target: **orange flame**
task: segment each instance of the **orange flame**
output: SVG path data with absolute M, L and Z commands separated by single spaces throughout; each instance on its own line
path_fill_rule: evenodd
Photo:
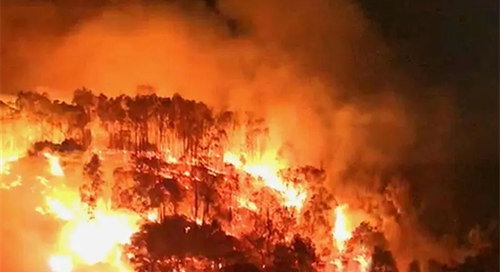
M 18 156 L 12 155 L 10 156 L 0 156 L 0 174 L 9 174 L 10 168 L 10 163 L 15 161 L 18 160 Z
M 46 196 L 45 200 L 46 208 L 37 207 L 36 211 L 46 214 L 51 214 L 58 219 L 65 222 L 59 241 L 58 253 L 49 257 L 48 264 L 52 272 L 71 272 L 77 264 L 94 265 L 100 263 L 106 263 L 110 264 L 120 271 L 129 271 L 119 257 L 121 254 L 121 246 L 130 242 L 130 238 L 139 228 L 138 223 L 140 219 L 139 215 L 123 212 L 110 210 L 108 205 L 103 199 L 99 199 L 92 218 L 90 216 L 88 212 L 88 208 L 85 204 L 80 202 L 80 197 L 77 191 L 54 191 L 51 196 Z M 43 154 L 49 161 L 50 171 L 53 176 L 64 176 L 64 172 L 60 164 L 58 156 L 48 153 Z
M 71 272 L 80 265 L 86 265 L 90 266 L 100 263 L 105 263 L 122 272 L 130 272 L 127 262 L 122 259 L 122 247 L 130 242 L 130 238 L 139 228 L 140 220 L 145 219 L 151 222 L 158 222 L 158 211 L 151 211 L 143 215 L 122 211 L 111 210 L 108 202 L 104 199 L 99 199 L 92 218 L 89 216 L 87 204 L 82 203 L 78 191 L 54 191 L 49 195 L 45 197 L 45 208 L 37 207 L 37 211 L 52 215 L 65 224 L 60 235 L 57 248 L 48 260 L 48 266 L 52 272 Z M 306 201 L 307 195 L 306 188 L 284 180 L 279 174 L 281 170 L 287 168 L 282 162 L 277 160 L 273 153 L 267 153 L 258 160 L 248 161 L 229 152 L 224 155 L 224 161 L 231 164 L 237 169 L 245 172 L 261 181 L 261 185 L 273 189 L 282 200 L 284 205 L 300 210 Z M 341 205 L 336 207 L 334 214 L 334 226 L 331 232 L 338 254 L 342 255 L 346 250 L 346 244 L 352 237 L 352 229 L 346 213 L 347 205 Z M 335 271 L 367 271 L 371 263 L 371 257 L 358 254 L 352 260 L 359 264 L 357 269 L 351 270 L 349 266 L 344 267 L 339 258 L 332 260 L 336 267 Z M 64 177 L 65 173 L 58 156 L 47 152 L 42 155 L 48 160 L 50 173 L 56 177 Z M 258 210 L 258 203 L 239 195 L 237 202 L 241 207 L 254 211 Z M 9 163 L 18 160 L 17 155 L 0 159 L 0 174 L 8 170 Z M 167 160 L 172 163 L 178 160 L 168 155 Z M 201 224 L 200 218 L 196 221 Z
M 350 238 L 351 240 L 352 235 L 351 231 L 348 230 L 348 223 L 346 217 L 344 213 L 345 205 L 340 205 L 336 207 L 335 212 L 335 221 L 334 228 L 332 233 L 336 244 L 336 247 L 339 252 L 343 252 L 345 249 L 345 244 Z
M 264 182 L 266 186 L 277 191 L 283 197 L 285 206 L 290 207 L 294 207 L 298 210 L 300 210 L 304 203 L 307 197 L 307 193 L 303 188 L 282 180 L 279 176 L 279 171 L 285 167 L 276 160 L 275 156 L 271 156 L 271 153 L 266 153 L 259 162 L 244 162 L 237 156 L 227 151 L 224 155 L 224 162 L 232 164 L 236 168 L 249 174 L 256 178 L 261 178 Z
M 50 266 L 54 272 L 66 272 L 72 266 L 74 261 L 87 265 L 94 265 L 100 263 L 115 263 L 115 256 L 121 255 L 121 246 L 130 242 L 130 238 L 138 229 L 139 216 L 114 211 L 110 211 L 101 199 L 98 203 L 94 218 L 90 218 L 84 205 L 75 201 L 71 204 L 71 199 L 78 196 L 70 193 L 66 203 L 48 198 L 47 203 L 50 213 L 66 223 L 61 234 L 60 245 L 60 251 L 69 253 L 65 255 L 58 254 L 51 257 L 49 261 Z
M 58 157 L 47 152 L 43 153 L 44 157 L 48 159 L 50 164 L 50 171 L 52 175 L 61 177 L 64 176 L 64 172 L 60 164 L 60 161 Z

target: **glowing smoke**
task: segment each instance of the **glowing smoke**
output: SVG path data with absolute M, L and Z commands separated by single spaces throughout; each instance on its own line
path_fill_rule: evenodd
M 61 16 L 74 8 L 69 3 L 59 7 L 48 5 L 17 6 L 2 2 L 2 92 L 13 92 L 21 88 L 48 87 L 52 97 L 69 98 L 73 89 L 83 86 L 111 95 L 135 93 L 137 84 L 151 84 L 161 96 L 178 92 L 187 97 L 204 101 L 214 106 L 257 111 L 269 121 L 272 145 L 290 144 L 290 160 L 298 164 L 308 163 L 321 164 L 328 170 L 330 186 L 340 198 L 364 207 L 371 201 L 384 202 L 386 196 L 375 193 L 383 183 L 380 177 L 382 170 L 394 169 L 413 160 L 414 146 L 422 143 L 416 132 L 421 133 L 415 125 L 417 113 L 424 119 L 439 115 L 443 118 L 439 124 L 440 131 L 428 135 L 439 135 L 434 141 L 439 143 L 446 137 L 447 127 L 453 117 L 448 101 L 443 101 L 432 109 L 421 110 L 419 106 L 404 100 L 402 94 L 409 89 L 417 89 L 407 78 L 394 71 L 389 64 L 390 53 L 357 6 L 342 0 L 276 1 L 221 1 L 219 14 L 199 4 L 176 4 L 147 6 L 138 4 L 106 5 L 93 8 L 91 3 L 69 15 Z M 398 233 L 411 236 L 422 231 L 412 215 L 409 223 L 395 223 L 390 212 L 371 209 L 375 218 L 382 219 L 397 260 L 399 247 L 419 248 L 418 252 L 408 252 L 401 258 L 426 258 L 447 249 L 423 238 L 408 246 Z M 237 32 L 230 31 L 227 23 L 228 18 L 236 20 Z M 345 178 L 348 172 L 356 172 L 354 178 Z M 414 208 L 408 204 L 401 216 Z M 419 159 L 431 157 L 425 151 Z M 446 155 L 446 150 L 432 156 Z M 372 174 L 364 173 L 373 168 Z M 353 165 L 360 167 L 352 171 Z

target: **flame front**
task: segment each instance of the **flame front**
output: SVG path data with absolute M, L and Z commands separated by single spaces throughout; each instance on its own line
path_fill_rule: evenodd
M 61 233 L 58 252 L 49 258 L 49 266 L 53 272 L 70 272 L 79 264 L 90 266 L 100 263 L 110 264 L 120 272 L 130 271 L 125 263 L 120 259 L 122 247 L 130 242 L 130 238 L 139 228 L 140 216 L 136 214 L 111 210 L 108 203 L 102 199 L 97 202 L 97 206 L 92 215 L 88 212 L 88 206 L 81 202 L 78 193 L 70 191 L 55 191 L 54 195 L 46 196 L 46 209 L 37 209 L 51 215 L 66 223 Z M 227 152 L 224 158 L 225 162 L 232 164 L 237 168 L 263 181 L 263 185 L 275 190 L 283 200 L 286 206 L 301 209 L 307 195 L 303 188 L 289 184 L 281 179 L 278 174 L 280 166 L 277 160 L 267 158 L 263 161 L 248 163 L 244 163 L 234 155 Z M 50 173 L 56 177 L 64 177 L 64 172 L 58 157 L 46 151 L 43 156 L 48 159 Z M 241 206 L 251 210 L 257 210 L 256 204 L 240 197 L 238 201 Z M 158 221 L 158 211 L 151 211 L 147 213 L 146 219 L 151 222 Z M 169 158 L 169 162 L 175 162 L 174 158 Z
M 231 164 L 237 168 L 246 172 L 256 178 L 260 178 L 265 182 L 265 186 L 277 191 L 284 200 L 284 205 L 288 207 L 293 207 L 300 210 L 304 203 L 307 197 L 307 192 L 301 187 L 282 180 L 277 173 L 284 168 L 272 154 L 273 153 L 266 153 L 262 158 L 262 159 L 256 162 L 244 162 L 236 155 L 227 151 L 224 155 L 224 161 Z
M 335 254 L 321 253 L 321 265 L 334 264 L 334 271 L 368 271 L 371 259 L 358 252 L 350 260 L 362 268 L 355 268 L 343 263 L 355 226 L 350 223 L 346 205 L 339 205 L 334 210 L 328 209 L 331 221 L 323 223 L 327 229 L 321 232 L 320 237 L 311 237 L 317 234 L 309 232 L 308 220 L 312 220 L 308 208 L 316 195 L 304 173 L 289 165 L 285 159 L 277 156 L 279 152 L 272 150 L 229 152 L 224 150 L 242 150 L 239 142 L 234 145 L 219 149 L 212 148 L 217 151 L 207 162 L 176 151 L 171 147 L 153 152 L 131 152 L 127 150 L 91 146 L 87 150 L 99 155 L 106 162 L 114 167 L 105 169 L 108 176 L 97 179 L 87 172 L 85 163 L 82 177 L 69 168 L 83 159 L 88 153 L 75 153 L 75 157 L 59 157 L 55 147 L 29 149 L 29 157 L 24 156 L 23 152 L 11 152 L 7 155 L 3 152 L 0 157 L 0 176 L 13 178 L 9 184 L 2 182 L 1 189 L 10 189 L 30 182 L 31 173 L 25 177 L 23 170 L 18 171 L 16 161 L 26 158 L 31 163 L 44 163 L 44 168 L 35 179 L 44 188 L 38 192 L 43 196 L 43 206 L 34 208 L 39 213 L 52 216 L 61 226 L 54 249 L 48 256 L 46 265 L 53 272 L 71 272 L 87 268 L 89 272 L 104 264 L 106 271 L 133 272 L 130 262 L 135 257 L 126 250 L 143 224 L 162 224 L 165 217 L 181 215 L 202 228 L 210 224 L 210 211 L 217 209 L 228 209 L 230 219 L 221 223 L 221 230 L 234 238 L 242 240 L 259 227 L 263 218 L 267 222 L 277 220 L 276 228 L 282 228 L 284 233 L 275 235 L 285 243 L 290 243 L 295 234 L 302 237 L 310 235 L 313 244 L 326 240 L 328 253 L 334 248 Z M 113 186 L 128 186 L 127 180 L 114 180 L 115 169 L 131 167 L 133 175 L 139 175 L 140 164 L 132 155 L 137 155 L 146 161 L 153 157 L 159 157 L 168 165 L 155 173 L 154 186 L 163 186 L 160 196 L 165 198 L 156 206 L 149 205 L 143 209 L 120 206 L 122 196 L 113 191 Z M 218 196 L 226 207 L 216 207 L 200 202 L 209 202 L 206 195 L 200 195 L 200 191 L 209 192 L 214 188 L 202 187 L 217 179 Z M 91 196 L 91 200 L 86 199 L 85 185 L 92 191 L 101 181 L 106 186 L 97 197 Z M 142 180 L 134 176 L 132 189 L 144 190 L 139 184 Z M 187 200 L 182 199 L 175 203 L 175 197 L 183 194 L 191 194 Z M 222 267 L 223 263 L 212 263 L 207 265 L 215 269 Z M 149 133 L 148 126 L 144 126 L 144 136 Z M 205 262 L 193 259 L 188 262 L 201 263 Z M 176 271 L 191 271 L 179 267 Z M 103 129 L 96 125 L 91 130 Z M 150 137 L 159 137 L 155 131 Z M 98 119 L 91 124 L 99 124 Z M 145 168 L 155 168 L 146 164 Z M 203 212 L 193 212 L 196 208 Z M 113 130 L 111 122 L 108 129 Z M 312 167 L 319 172 L 323 170 Z
M 100 263 L 106 263 L 111 265 L 118 271 L 129 271 L 120 258 L 122 246 L 130 242 L 130 238 L 139 228 L 140 216 L 128 212 L 114 211 L 108 208 L 108 204 L 101 198 L 97 203 L 96 209 L 90 215 L 88 206 L 81 202 L 78 193 L 70 191 L 54 191 L 53 195 L 46 196 L 46 207 L 37 209 L 41 212 L 50 214 L 65 223 L 59 239 L 58 252 L 49 258 L 49 266 L 53 272 L 71 272 L 77 264 L 91 266 Z M 57 156 L 44 152 L 45 157 L 49 159 L 49 170 L 55 176 L 64 176 L 63 171 Z
M 133 271 L 122 257 L 123 246 L 130 243 L 131 236 L 139 230 L 141 218 L 139 214 L 111 209 L 109 201 L 99 199 L 94 210 L 90 214 L 88 205 L 81 202 L 79 193 L 68 189 L 57 189 L 45 197 L 45 207 L 38 207 L 36 210 L 42 213 L 52 215 L 64 224 L 59 239 L 57 250 L 48 258 L 48 265 L 52 272 L 71 272 L 80 265 L 91 266 L 101 263 L 109 264 L 115 271 L 126 272 Z M 306 199 L 307 195 L 304 188 L 284 181 L 279 177 L 280 165 L 276 160 L 267 159 L 259 162 L 245 162 L 232 153 L 225 153 L 224 161 L 231 164 L 236 168 L 250 175 L 263 181 L 263 185 L 275 191 L 283 200 L 284 205 L 300 210 Z M 334 211 L 334 226 L 331 233 L 339 257 L 334 257 L 332 263 L 336 266 L 336 271 L 368 271 L 371 259 L 360 255 L 354 257 L 353 259 L 361 268 L 353 270 L 348 270 L 340 259 L 346 248 L 346 244 L 352 237 L 352 232 L 345 212 L 347 205 L 338 205 Z M 48 171 L 55 177 L 64 177 L 64 171 L 57 156 L 46 151 L 43 155 L 48 161 Z M 240 196 L 237 201 L 241 207 L 254 211 L 258 209 L 258 204 Z M 144 217 L 147 221 L 158 222 L 158 210 L 151 210 Z M 12 162 L 16 159 L 10 159 L 6 162 Z

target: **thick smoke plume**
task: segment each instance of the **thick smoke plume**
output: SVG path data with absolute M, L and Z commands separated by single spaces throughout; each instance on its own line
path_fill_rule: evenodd
M 356 7 L 340 1 L 291 2 L 287 1 L 237 2 L 221 2 L 222 15 L 209 11 L 204 6 L 175 4 L 167 5 L 125 5 L 118 8 L 103 8 L 69 28 L 57 25 L 67 23 L 63 18 L 55 19 L 46 14 L 56 15 L 64 11 L 57 8 L 20 8 L 35 13 L 35 19 L 27 15 L 22 20 L 27 26 L 12 39 L 5 37 L 6 62 L 13 68 L 15 63 L 19 69 L 2 68 L 2 90 L 9 91 L 36 87 L 49 88 L 52 97 L 71 97 L 72 90 L 84 86 L 98 92 L 114 95 L 135 93 L 137 85 L 150 84 L 162 95 L 170 95 L 177 92 L 184 96 L 203 101 L 213 105 L 256 111 L 266 118 L 280 138 L 279 143 L 291 142 L 300 156 L 316 163 L 322 160 L 348 161 L 350 157 L 361 155 L 368 161 L 394 161 L 405 147 L 412 143 L 414 134 L 403 104 L 397 96 L 396 87 L 391 86 L 387 64 L 382 55 L 384 50 Z M 236 18 L 236 35 L 228 29 L 227 18 Z M 40 13 L 53 20 L 35 20 Z M 297 7 L 300 12 L 286 11 L 289 5 Z M 47 31 L 47 24 L 53 25 L 54 32 Z M 18 10 L 14 10 L 17 17 L 21 17 Z M 385 136 L 379 136 L 383 129 Z
M 428 239 L 410 203 L 396 212 L 367 208 L 371 202 L 397 202 L 386 199 L 388 182 L 382 172 L 397 172 L 398 167 L 416 162 L 447 159 L 447 153 L 442 146 L 453 118 L 452 101 L 427 101 L 429 107 L 408 101 L 407 94 L 419 88 L 406 77 L 391 67 L 391 54 L 357 5 L 345 0 L 283 1 L 225 1 L 219 2 L 216 10 L 200 2 L 186 3 L 171 2 L 167 4 L 151 3 L 75 3 L 56 5 L 39 4 L 19 5 L 2 2 L 2 70 L 1 93 L 14 93 L 21 89 L 42 88 L 54 98 L 69 99 L 73 90 L 83 86 L 108 95 L 134 94 L 138 85 L 152 85 L 160 96 L 179 93 L 185 97 L 203 101 L 213 106 L 252 111 L 267 119 L 274 148 L 288 146 L 286 158 L 293 164 L 318 164 L 328 170 L 330 186 L 340 200 L 372 212 L 373 221 L 380 221 L 401 269 L 413 259 L 441 258 L 444 262 L 455 256 L 441 256 L 450 248 Z M 430 131 L 422 131 L 419 120 L 433 120 L 437 126 Z M 409 203 L 410 193 L 406 192 L 400 202 Z M 422 142 L 432 136 L 432 142 Z M 395 214 L 403 218 L 396 220 Z

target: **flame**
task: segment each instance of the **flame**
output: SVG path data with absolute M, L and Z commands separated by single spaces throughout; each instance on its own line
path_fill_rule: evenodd
M 66 223 L 61 234 L 59 250 L 70 253 L 67 255 L 55 255 L 50 258 L 49 264 L 54 272 L 60 272 L 61 267 L 69 267 L 67 259 L 74 260 L 82 264 L 89 265 L 94 265 L 100 263 L 111 263 L 115 262 L 114 257 L 121 254 L 121 246 L 129 243 L 131 236 L 139 229 L 138 222 L 140 217 L 123 212 L 113 211 L 108 209 L 102 200 L 99 201 L 93 217 L 90 216 L 85 205 L 78 203 L 77 199 L 73 198 L 66 203 L 48 198 L 47 200 L 48 212 Z M 75 194 L 69 194 L 76 197 Z
M 334 213 L 335 219 L 334 226 L 332 230 L 332 234 L 337 252 L 331 262 L 334 267 L 334 271 L 339 272 L 365 272 L 370 271 L 372 261 L 371 252 L 363 245 L 356 246 L 353 251 L 348 253 L 346 246 L 349 241 L 353 236 L 353 229 L 346 213 L 347 206 L 349 205 L 344 204 L 336 206 Z M 345 255 L 351 255 L 348 257 Z
M 94 217 L 90 217 L 86 206 L 80 202 L 79 195 L 75 192 L 60 192 L 55 196 L 48 196 L 46 200 L 47 212 L 65 223 L 60 239 L 59 253 L 50 257 L 49 264 L 53 272 L 67 272 L 72 271 L 74 265 L 82 264 L 91 266 L 100 263 L 113 264 L 117 269 L 124 270 L 125 265 L 117 260 L 117 256 L 121 256 L 121 247 L 130 242 L 130 238 L 139 228 L 139 216 L 110 210 L 103 199 L 99 200 L 94 211 Z M 278 174 L 281 167 L 277 160 L 265 157 L 259 162 L 244 163 L 240 160 L 233 160 L 237 156 L 227 153 L 224 161 L 232 163 L 237 168 L 263 180 L 265 185 L 278 192 L 283 198 L 286 206 L 300 209 L 306 199 L 306 192 L 301 187 L 290 184 L 282 180 Z M 62 177 L 64 173 L 58 157 L 49 153 L 43 153 L 49 161 L 50 173 L 55 176 Z M 242 207 L 252 210 L 258 209 L 256 204 L 244 198 L 239 198 L 238 201 Z M 158 220 L 158 211 L 151 211 L 146 214 L 146 219 L 153 222 Z M 168 159 L 172 162 L 176 160 L 172 158 Z
M 242 207 L 252 211 L 257 211 L 258 208 L 256 204 L 253 202 L 247 199 L 242 197 L 238 197 L 237 200 L 237 201 L 241 208 Z
M 99 214 L 94 220 L 90 220 L 86 222 L 80 222 L 72 229 L 69 241 L 69 247 L 86 265 L 93 265 L 102 262 L 110 255 L 116 246 L 126 244 L 129 242 L 132 235 L 136 230 L 133 226 L 129 224 L 127 219 L 119 215 L 111 215 Z
M 133 271 L 129 268 L 127 261 L 123 260 L 123 246 L 129 243 L 133 234 L 139 230 L 141 220 L 147 220 L 151 222 L 157 222 L 159 218 L 158 210 L 153 210 L 141 215 L 127 211 L 112 210 L 109 201 L 102 198 L 97 200 L 97 205 L 90 215 L 88 206 L 81 202 L 78 190 L 65 189 L 55 190 L 45 197 L 45 207 L 37 207 L 36 210 L 44 214 L 49 214 L 62 222 L 63 226 L 58 238 L 57 247 L 47 260 L 48 266 L 52 272 L 72 272 L 81 265 L 92 266 L 100 263 L 104 263 L 111 266 L 118 271 L 125 272 Z M 284 162 L 276 159 L 275 153 L 269 152 L 257 159 L 248 160 L 243 156 L 239 156 L 234 153 L 228 152 L 224 154 L 224 162 L 231 164 L 237 169 L 247 173 L 260 181 L 251 186 L 265 186 L 271 189 L 280 197 L 284 206 L 301 210 L 307 198 L 307 188 L 283 179 L 280 174 L 281 170 L 287 168 Z M 334 215 L 334 226 L 331 233 L 337 253 L 341 256 L 346 250 L 346 244 L 352 237 L 352 229 L 346 209 L 348 205 L 340 205 L 335 208 Z M 344 265 L 339 257 L 335 256 L 331 261 L 336 267 L 335 271 L 368 271 L 371 264 L 371 258 L 364 248 L 360 248 L 350 261 L 357 263 L 356 268 Z M 55 177 L 65 177 L 65 172 L 58 156 L 46 151 L 43 155 L 47 160 L 49 173 Z M 250 198 L 246 195 L 239 195 L 236 199 L 240 207 L 256 212 L 259 208 L 260 202 Z M 18 156 L 0 157 L 0 174 L 8 174 L 10 163 L 18 160 Z M 177 163 L 177 159 L 169 155 L 165 157 L 169 163 Z M 198 224 L 202 224 L 201 218 L 195 218 Z M 187 170 L 185 176 L 191 175 Z
M 335 212 L 335 220 L 334 227 L 332 233 L 333 236 L 335 241 L 337 250 L 340 252 L 344 252 L 345 250 L 345 245 L 348 240 L 351 239 L 352 235 L 351 231 L 348 230 L 348 223 L 346 217 L 344 213 L 344 209 L 348 206 L 344 205 L 340 205 L 336 207 Z
M 158 212 L 156 211 L 151 211 L 149 212 L 148 212 L 147 216 L 147 220 L 151 222 L 157 222 L 158 220 Z
M 298 210 L 300 210 L 304 203 L 307 197 L 307 192 L 301 187 L 282 180 L 278 174 L 280 170 L 286 168 L 276 158 L 276 156 L 272 156 L 271 153 L 266 153 L 259 161 L 251 162 L 245 162 L 236 155 L 230 152 L 226 152 L 224 155 L 224 162 L 231 164 L 236 168 L 245 172 L 256 178 L 261 178 L 267 187 L 275 190 L 280 193 L 284 200 L 284 205 L 288 207 L 294 207 Z
M 89 214 L 86 205 L 80 202 L 79 195 L 75 192 L 61 192 L 46 198 L 47 212 L 65 223 L 60 239 L 59 253 L 52 255 L 49 259 L 49 266 L 53 272 L 72 272 L 75 265 L 82 264 L 90 266 L 100 263 L 110 264 L 120 271 L 130 271 L 125 263 L 120 260 L 122 246 L 128 244 L 132 235 L 139 229 L 140 215 L 110 210 L 106 202 L 102 198 L 98 202 L 92 218 Z M 272 159 L 268 156 L 257 162 L 245 162 L 232 153 L 226 153 L 224 161 L 232 164 L 237 168 L 255 177 L 261 178 L 265 185 L 279 193 L 283 198 L 284 204 L 289 207 L 301 208 L 306 198 L 305 189 L 286 182 L 279 177 L 279 170 L 283 168 L 276 159 Z M 332 232 L 337 250 L 341 253 L 345 251 L 345 244 L 352 237 L 345 211 L 346 205 L 340 205 L 335 210 L 335 223 Z M 49 161 L 50 171 L 54 176 L 64 176 L 64 172 L 60 164 L 59 158 L 53 154 L 43 153 Z M 243 197 L 237 199 L 240 206 L 253 211 L 257 210 L 257 204 Z M 146 220 L 153 222 L 158 221 L 158 211 L 153 210 L 146 213 Z M 368 262 L 361 256 L 356 256 L 355 261 L 361 264 Z M 339 261 L 335 262 L 340 271 L 344 271 L 343 266 Z
M 67 221 L 73 220 L 75 216 L 73 211 L 72 210 L 68 208 L 58 200 L 55 200 L 50 197 L 46 198 L 47 205 L 49 208 L 52 214 L 56 216 L 57 218 L 62 220 Z
M 50 214 L 65 224 L 60 235 L 58 253 L 49 257 L 48 264 L 52 272 L 72 272 L 75 265 L 82 264 L 90 266 L 100 263 L 107 263 L 112 265 L 120 271 L 128 271 L 125 266 L 117 256 L 121 256 L 121 247 L 130 242 L 130 238 L 139 228 L 138 222 L 140 218 L 138 215 L 109 209 L 109 205 L 103 199 L 99 199 L 92 215 L 90 214 L 87 206 L 81 202 L 78 192 L 69 190 L 62 191 L 54 190 L 53 194 L 45 197 L 45 208 L 37 207 L 36 211 L 46 214 Z M 49 153 L 43 153 L 49 161 L 49 170 L 53 176 L 65 176 L 58 157 Z
M 11 155 L 9 156 L 0 156 L 0 174 L 9 174 L 10 170 L 10 163 L 18 160 L 19 157 L 15 155 Z
M 60 164 L 60 161 L 58 157 L 47 152 L 43 153 L 44 157 L 48 159 L 50 164 L 50 171 L 52 175 L 61 177 L 64 176 L 64 172 Z
M 68 256 L 60 255 L 54 255 L 49 258 L 49 265 L 50 269 L 54 272 L 69 272 L 73 271 L 73 267 L 74 268 L 72 259 Z

